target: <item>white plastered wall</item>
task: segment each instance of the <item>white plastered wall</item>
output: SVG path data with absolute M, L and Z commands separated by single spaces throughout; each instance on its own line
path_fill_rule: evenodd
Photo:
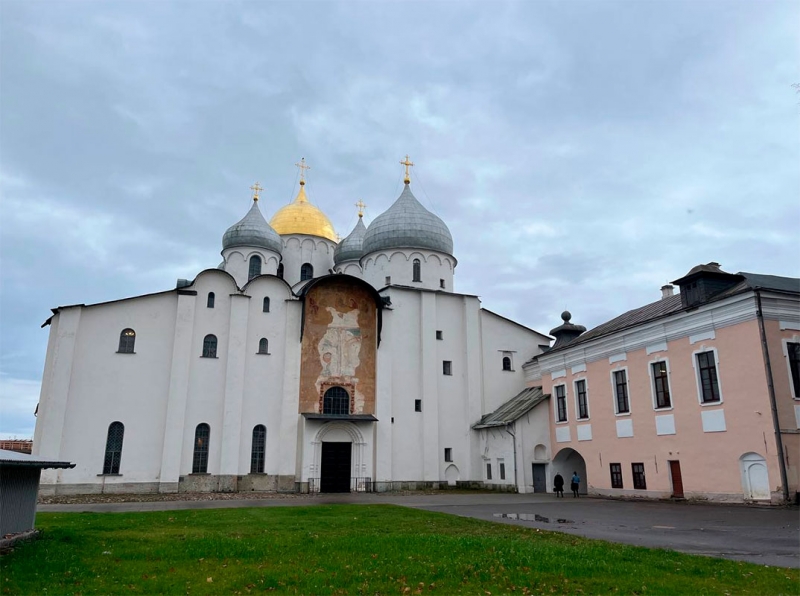
M 336 243 L 324 238 L 301 234 L 281 235 L 284 245 L 283 254 L 284 278 L 289 285 L 293 285 L 300 281 L 300 268 L 305 263 L 310 263 L 313 267 L 313 277 L 319 277 L 329 274 L 329 270 L 334 268 L 333 255 Z
M 225 249 L 222 253 L 224 264 L 224 270 L 232 275 L 239 287 L 243 287 L 247 283 L 249 274 L 249 262 L 251 257 L 255 255 L 260 256 L 262 260 L 262 265 L 261 274 L 267 274 L 276 275 L 281 257 L 281 255 L 273 251 L 261 248 L 235 247 L 236 248 Z
M 391 277 L 391 285 L 400 285 L 424 289 L 453 292 L 454 269 L 456 264 L 454 257 L 434 251 L 414 249 L 394 249 L 387 251 L 380 251 L 364 256 L 361 260 L 363 271 L 363 278 L 377 289 L 385 287 L 387 277 Z M 413 281 L 413 262 L 416 258 L 420 260 L 420 282 Z M 444 280 L 444 288 L 441 287 L 441 280 Z

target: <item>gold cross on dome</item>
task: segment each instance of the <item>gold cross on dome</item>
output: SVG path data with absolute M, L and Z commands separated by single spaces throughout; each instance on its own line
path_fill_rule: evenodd
M 410 182 L 410 172 L 409 168 L 415 164 L 409 160 L 409 155 L 405 155 L 405 160 L 400 162 L 400 164 L 405 166 L 405 174 L 404 183 L 409 184 Z
M 300 162 L 295 164 L 300 170 L 300 184 L 305 184 L 305 170 L 312 169 L 305 164 L 305 158 L 303 157 Z
M 363 217 L 363 213 L 366 206 L 366 204 L 364 204 L 362 200 L 359 200 L 355 205 L 358 209 L 358 215 L 360 218 Z
M 259 198 L 259 194 L 262 189 L 263 191 L 263 187 L 260 186 L 258 182 L 257 182 L 252 186 L 250 188 L 253 192 L 253 200 L 258 202 Z

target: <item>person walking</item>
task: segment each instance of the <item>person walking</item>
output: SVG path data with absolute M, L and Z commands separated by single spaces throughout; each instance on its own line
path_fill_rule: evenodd
M 578 498 L 579 494 L 580 478 L 576 471 L 574 471 L 571 481 L 571 489 L 573 493 L 573 498 Z
M 558 499 L 558 497 L 564 498 L 563 490 L 564 482 L 564 478 L 558 472 L 554 478 L 554 490 Z

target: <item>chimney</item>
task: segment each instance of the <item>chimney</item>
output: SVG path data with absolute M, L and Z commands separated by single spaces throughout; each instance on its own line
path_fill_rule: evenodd
M 662 300 L 670 297 L 674 295 L 673 294 L 674 286 L 670 284 L 667 284 L 661 287 L 662 296 Z

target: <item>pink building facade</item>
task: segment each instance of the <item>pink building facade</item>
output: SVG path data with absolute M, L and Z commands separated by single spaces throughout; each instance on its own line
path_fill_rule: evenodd
M 565 324 L 551 332 L 558 339 L 552 349 L 525 365 L 530 385 L 540 385 L 549 398 L 551 460 L 549 478 L 560 472 L 568 482 L 574 471 L 580 475 L 582 493 L 626 497 L 699 499 L 730 502 L 783 502 L 797 499 L 800 450 L 800 280 L 765 275 L 724 273 L 716 263 L 696 267 L 677 282 L 681 293 L 673 295 L 668 287 L 661 300 L 624 314 L 588 332 L 570 323 L 568 313 L 564 314 Z

